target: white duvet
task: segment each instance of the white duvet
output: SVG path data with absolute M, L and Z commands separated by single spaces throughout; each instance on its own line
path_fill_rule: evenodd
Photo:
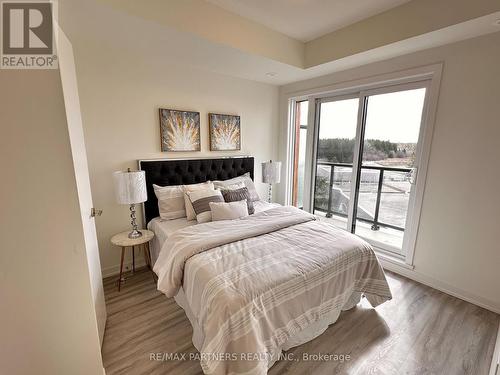
M 187 227 L 173 233 L 164 243 L 154 269 L 158 276 L 158 289 L 170 297 L 175 296 L 181 287 L 199 331 L 199 346 L 202 370 L 208 374 L 265 374 L 268 368 L 276 359 L 286 342 L 295 335 L 328 317 L 332 323 L 343 308 L 363 293 L 374 307 L 392 297 L 382 269 L 370 245 L 358 237 L 317 220 L 314 216 L 292 207 L 279 207 L 238 220 L 208 223 Z

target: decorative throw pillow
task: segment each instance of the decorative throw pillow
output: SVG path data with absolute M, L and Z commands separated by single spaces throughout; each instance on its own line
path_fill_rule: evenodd
M 227 203 L 223 202 L 210 202 L 209 204 L 213 221 L 228 220 L 232 220 L 241 218 L 245 217 L 249 215 L 246 200 L 230 202 Z
M 256 190 L 254 183 L 251 178 L 249 171 L 243 175 L 228 180 L 220 181 L 213 181 L 215 188 L 223 189 L 227 186 L 233 185 L 237 183 L 243 183 L 248 190 L 250 194 L 250 198 L 251 202 L 261 200 Z
M 187 220 L 194 220 L 196 219 L 196 215 L 193 208 L 190 200 L 187 193 L 192 192 L 198 190 L 210 189 L 212 190 L 214 189 L 214 185 L 212 182 L 208 181 L 204 183 L 185 185 L 183 185 L 184 197 L 185 201 L 185 205 Z
M 168 186 L 164 187 L 153 184 L 154 191 L 158 201 L 158 206 L 161 219 L 166 220 L 170 220 L 179 218 L 186 217 L 185 201 L 183 189 L 181 185 L 173 186 Z
M 250 198 L 250 194 L 248 188 L 244 187 L 236 190 L 222 190 L 222 194 L 225 202 L 232 202 L 246 200 L 248 212 L 250 215 L 254 213 L 254 205 L 251 199 Z
M 212 217 L 209 202 L 225 202 L 220 191 L 211 189 L 204 189 L 202 190 L 198 190 L 192 191 L 187 193 L 189 197 L 190 202 L 193 208 L 196 215 L 196 220 L 200 223 L 208 222 L 212 220 Z

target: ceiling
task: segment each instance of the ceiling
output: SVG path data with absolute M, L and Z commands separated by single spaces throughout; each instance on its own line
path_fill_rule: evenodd
M 372 48 L 308 68 L 302 68 L 278 61 L 272 58 L 250 52 L 244 48 L 236 48 L 226 44 L 211 41 L 195 32 L 190 32 L 111 6 L 103 0 L 64 0 L 59 3 L 59 23 L 76 48 L 75 52 L 79 58 L 92 58 L 99 59 L 99 55 L 88 55 L 86 45 L 96 45 L 117 55 L 116 60 L 146 56 L 137 60 L 138 64 L 157 64 L 166 69 L 171 65 L 193 68 L 274 85 L 282 85 L 324 75 L 418 51 L 463 40 L 477 36 L 500 31 L 500 11 L 491 14 L 420 35 L 393 42 L 376 48 Z M 88 27 L 88 19 L 92 19 L 92 27 Z M 129 2 L 116 0 L 118 5 Z M 104 64 L 103 69 L 113 69 Z M 158 0 L 158 4 L 163 4 L 164 0 Z M 175 13 L 176 17 L 181 18 L 180 13 Z M 130 0 L 129 4 L 135 4 L 134 0 Z M 215 23 L 216 29 L 220 23 Z
M 364 19 L 375 15 L 410 1 L 411 0 L 204 0 L 226 10 L 271 28 L 295 39 L 305 42 L 309 41 L 328 33 Z

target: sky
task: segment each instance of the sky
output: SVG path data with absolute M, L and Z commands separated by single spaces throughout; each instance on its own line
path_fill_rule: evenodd
M 417 143 L 425 94 L 425 88 L 369 96 L 365 135 L 365 139 L 371 139 L 388 140 L 395 143 Z M 320 128 L 320 139 L 331 138 L 355 138 L 359 99 L 355 98 L 334 102 L 322 103 L 321 107 Z M 304 122 L 300 123 L 307 123 L 307 118 Z

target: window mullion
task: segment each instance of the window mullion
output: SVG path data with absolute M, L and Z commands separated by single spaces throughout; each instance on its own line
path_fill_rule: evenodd
M 358 117 L 355 141 L 356 139 L 353 158 L 353 164 L 351 187 L 348 211 L 348 223 L 347 227 L 353 234 L 355 231 L 355 220 L 357 208 L 359 185 L 361 174 L 361 168 L 363 148 L 364 134 L 366 122 L 366 118 L 368 99 L 364 92 L 360 92 L 359 96 Z

